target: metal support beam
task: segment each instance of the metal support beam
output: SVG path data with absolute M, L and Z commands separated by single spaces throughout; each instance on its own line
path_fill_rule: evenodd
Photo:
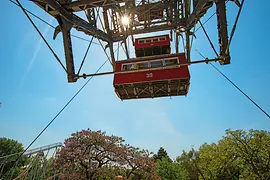
M 127 43 L 127 37 L 124 41 L 124 45 L 126 53 L 127 59 L 130 59 L 128 48 Z
M 75 76 L 75 71 L 73 55 L 72 46 L 71 37 L 70 33 L 72 26 L 72 24 L 67 21 L 63 18 L 62 17 L 58 17 L 57 19 L 60 26 L 63 37 L 64 48 L 66 63 L 67 72 L 68 82 L 76 82 L 77 80 Z
M 108 17 L 107 10 L 107 8 L 103 8 L 103 17 L 105 28 L 107 32 L 108 35 L 111 36 L 111 32 L 112 33 L 110 29 Z M 115 67 L 115 59 L 113 47 L 113 42 L 111 39 L 108 43 L 108 46 L 110 50 L 111 60 L 112 60 L 113 70 Z
M 118 74 L 134 72 L 138 72 L 138 70 L 129 70 L 131 71 L 119 72 L 107 72 L 91 74 L 85 74 L 77 76 L 78 80 L 80 78 L 84 78 L 84 79 L 88 77 L 96 76 L 107 75 L 114 74 Z M 207 59 L 195 61 L 183 63 L 179 63 L 178 65 L 183 66 L 185 66 L 193 64 L 197 64 L 204 63 L 209 64 L 207 63 L 220 61 L 223 59 L 215 58 L 213 59 Z M 175 65 L 171 66 L 166 66 L 166 68 L 175 68 Z M 154 69 L 152 68 L 147 68 L 143 70 L 145 70 L 146 71 Z
M 186 51 L 186 58 L 187 62 L 190 62 L 190 29 L 187 29 L 185 33 L 186 39 L 186 47 L 184 47 Z M 188 18 L 186 19 L 190 20 L 190 0 L 185 0 L 185 5 L 186 3 L 185 10 L 185 18 Z
M 184 14 L 186 19 L 189 17 L 190 13 L 190 0 L 185 0 L 185 8 L 184 13 L 186 14 Z
M 186 56 L 187 62 L 190 62 L 191 61 L 190 56 L 190 30 L 189 30 L 185 33 L 186 37 L 186 48 L 185 46 L 186 50 Z
M 175 34 L 175 40 L 176 48 L 175 46 L 176 50 L 176 53 L 179 53 L 179 34 L 177 31 Z
M 54 148 L 58 148 L 62 147 L 62 143 L 53 143 L 55 144 L 46 145 L 48 146 L 43 146 L 41 147 L 28 150 L 27 151 L 23 153 L 22 157 L 24 156 L 28 156 L 39 153 L 39 152 L 43 152 Z M 4 162 L 5 163 L 15 160 L 22 152 L 17 153 L 13 154 L 12 154 L 8 156 L 2 157 L 0 159 L 0 163 Z
M 113 46 L 113 42 L 108 42 L 108 44 L 110 51 L 111 58 L 113 69 L 115 69 L 115 59 Z
M 144 28 L 136 27 L 137 28 L 131 31 L 123 32 L 121 32 L 113 34 L 113 37 L 116 39 L 117 37 L 121 36 L 122 39 L 124 39 L 123 36 L 127 35 L 131 35 L 132 33 L 132 35 L 148 33 L 161 31 L 170 30 L 179 26 L 185 26 L 185 23 L 183 22 L 179 22 L 178 24 L 174 23 L 170 25 L 166 24 L 154 26 Z M 115 40 L 113 40 L 115 41 L 117 40 Z
M 31 149 L 27 151 L 23 154 L 23 156 L 27 156 L 38 153 L 39 152 L 41 152 L 49 150 L 55 148 L 61 147 L 62 145 L 62 143 L 54 143 L 56 144 L 52 144 L 45 146 L 40 147 L 33 149 Z
M 123 0 L 77 0 L 64 5 L 65 8 L 74 12 L 79 11 L 81 11 L 88 8 L 99 7 L 109 7 L 114 5 L 117 4 L 122 3 L 127 1 Z
M 72 24 L 74 28 L 78 29 L 76 30 L 81 30 L 104 41 L 108 41 L 107 42 L 110 40 L 108 35 L 104 32 L 91 25 L 87 22 L 81 18 L 72 13 L 70 13 L 61 5 L 57 2 L 53 0 L 44 0 L 50 7 L 56 11 L 57 12 L 53 12 L 48 9 L 47 5 L 41 4 L 37 1 L 33 1 L 41 7 L 47 12 L 51 14 L 51 15 L 55 17 L 58 15 L 60 15 Z
M 218 33 L 220 52 L 220 57 L 221 55 L 224 59 L 225 60 L 221 62 L 221 65 L 230 64 L 229 45 L 228 35 L 227 24 L 226 11 L 226 7 L 225 0 L 217 0 L 216 3 L 217 25 L 218 23 Z
M 209 0 L 197 0 L 197 4 L 190 16 L 188 18 L 186 26 L 187 29 L 190 29 L 196 24 L 200 17 L 202 17 L 211 6 L 212 6 L 213 2 Z
M 96 21 L 95 12 L 94 8 L 90 8 L 85 10 L 84 11 L 88 20 L 89 24 L 95 27 L 98 27 L 96 25 Z

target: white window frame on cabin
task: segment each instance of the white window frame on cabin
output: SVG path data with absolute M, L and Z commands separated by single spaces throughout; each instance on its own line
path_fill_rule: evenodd
M 129 63 L 123 63 L 121 67 L 121 72 L 126 72 L 129 73 L 127 72 L 137 71 L 135 72 L 139 71 L 156 70 L 164 69 L 175 68 L 180 67 L 179 62 L 179 58 L 177 57 L 171 57 L 169 58 L 165 58 L 152 60 L 144 61 Z M 177 64 L 168 66 L 167 67 L 165 61 L 172 59 L 177 59 Z M 155 62 L 153 61 L 160 61 L 162 62 L 162 66 L 158 67 L 153 67 L 152 69 L 151 65 L 151 62 Z M 138 64 L 141 63 L 146 63 L 148 64 L 148 68 L 146 68 L 138 69 Z M 128 66 L 129 65 L 135 65 L 136 69 L 130 70 L 131 69 L 125 70 L 124 71 L 124 66 Z
M 145 69 L 149 69 L 149 61 L 142 61 L 140 62 L 127 63 L 123 63 L 121 67 L 121 72 L 125 72 L 136 71 L 145 71 Z M 139 69 L 138 68 L 138 64 L 141 63 L 147 63 L 148 67 L 147 68 Z M 128 66 L 129 65 L 135 65 L 136 69 L 132 70 L 128 69 L 130 70 L 124 70 L 124 66 Z
M 164 64 L 163 63 L 164 67 L 165 69 L 167 66 L 167 68 L 180 67 L 179 63 L 180 65 L 179 58 L 177 57 L 173 57 L 169 58 L 165 58 L 163 61 L 165 62 L 163 62 Z M 171 59 L 177 59 L 177 64 L 173 65 L 169 65 L 169 67 L 166 65 L 166 60 L 170 60 Z
M 157 39 L 157 41 L 154 42 L 157 42 L 166 41 L 167 40 L 167 36 L 164 36 L 160 37 L 154 37 L 150 38 L 140 39 L 138 40 L 138 44 L 142 44 L 151 43 L 155 41 L 152 40 Z M 148 40 L 149 41 L 150 39 L 150 42 L 145 42 Z

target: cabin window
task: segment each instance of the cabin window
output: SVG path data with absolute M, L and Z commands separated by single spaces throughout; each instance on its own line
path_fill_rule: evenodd
M 137 63 L 137 68 L 140 69 L 147 69 L 148 67 L 148 62 L 140 62 L 142 63 Z
M 135 64 L 124 64 L 122 67 L 122 71 L 126 71 L 133 70 L 137 69 L 137 65 Z
M 140 40 L 139 39 L 138 44 L 144 44 L 144 40 Z
M 160 37 L 160 39 L 159 37 L 160 41 L 165 41 L 166 39 L 166 37 Z
M 151 68 L 160 67 L 164 66 L 163 65 L 161 60 L 159 61 L 152 61 L 150 62 L 151 66 Z
M 178 63 L 178 59 L 176 58 L 172 59 L 166 59 L 165 62 L 165 66 L 171 66 L 179 64 Z
M 156 39 L 153 39 L 153 42 L 158 42 L 158 38 L 154 38 Z
M 151 43 L 151 39 L 147 39 L 146 42 L 147 43 Z
M 128 71 L 129 69 L 129 65 L 122 65 L 122 71 Z

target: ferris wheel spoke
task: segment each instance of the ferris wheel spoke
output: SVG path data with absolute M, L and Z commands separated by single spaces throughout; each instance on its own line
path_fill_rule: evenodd
M 94 38 L 93 35 L 90 41 L 84 56 L 80 65 L 79 69 L 77 73 L 78 76 L 84 63 L 87 55 L 88 53 Z
M 110 57 L 107 53 L 106 50 L 99 39 L 98 40 L 99 42 L 101 47 L 102 47 L 103 50 L 108 59 L 112 66 L 114 65 L 114 60 L 113 61 L 113 63 L 111 59 L 112 59 L 115 59 L 111 57 L 110 59 Z

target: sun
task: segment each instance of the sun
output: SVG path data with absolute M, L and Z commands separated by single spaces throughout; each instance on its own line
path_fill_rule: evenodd
M 120 19 L 122 20 L 122 24 L 125 25 L 129 25 L 130 21 L 129 17 L 125 15 Z

